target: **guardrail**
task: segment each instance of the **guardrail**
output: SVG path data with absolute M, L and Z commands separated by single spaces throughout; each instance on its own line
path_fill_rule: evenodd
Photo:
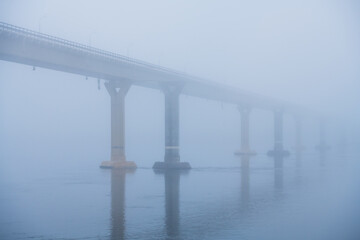
M 243 90 L 237 89 L 231 86 L 226 85 L 211 81 L 202 78 L 189 75 L 184 72 L 176 71 L 172 69 L 153 64 L 143 61 L 132 58 L 127 57 L 123 55 L 103 50 L 97 48 L 82 44 L 57 37 L 20 27 L 6 23 L 0 21 L 0 34 L 7 33 L 12 34 L 16 37 L 20 36 L 32 39 L 36 41 L 43 42 L 62 47 L 71 48 L 74 50 L 83 52 L 89 54 L 95 55 L 103 57 L 108 60 L 130 63 L 133 64 L 150 69 L 163 72 L 177 76 L 187 80 L 192 80 L 198 83 L 205 83 L 209 86 L 216 87 L 219 89 L 227 90 L 233 93 L 237 91 L 240 93 L 249 97 L 260 99 L 266 99 L 270 101 L 281 102 L 285 102 L 273 99 L 275 98 L 270 98 Z
M 93 47 L 75 42 L 64 39 L 46 34 L 19 27 L 17 26 L 2 22 L 0 22 L 0 32 L 5 32 L 14 33 L 19 35 L 23 35 L 24 37 L 31 38 L 35 40 L 45 41 L 49 43 L 72 48 L 75 50 L 81 51 L 92 54 L 108 58 L 112 60 L 126 62 L 143 66 L 154 70 L 161 71 L 182 76 L 191 77 L 183 72 L 175 71 L 171 69 L 132 58 L 108 51 L 103 50 Z

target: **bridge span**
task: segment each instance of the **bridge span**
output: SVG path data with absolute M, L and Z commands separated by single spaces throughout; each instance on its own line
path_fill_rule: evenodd
M 257 154 L 249 147 L 249 121 L 251 109 L 255 108 L 274 111 L 274 149 L 269 151 L 268 155 L 279 155 L 284 156 L 290 153 L 283 148 L 283 113 L 290 113 L 299 117 L 305 112 L 301 107 L 273 98 L 260 95 L 193 76 L 156 65 L 74 42 L 30 30 L 5 23 L 0 23 L 0 59 L 7 61 L 82 75 L 105 80 L 105 86 L 111 98 L 111 159 L 102 163 L 100 167 L 109 168 L 135 168 L 136 164 L 125 159 L 125 97 L 132 85 L 136 85 L 149 88 L 159 89 L 164 93 L 165 99 L 165 154 L 164 161 L 155 163 L 154 168 L 166 169 L 177 168 L 191 168 L 189 163 L 180 161 L 179 148 L 179 98 L 181 94 L 234 104 L 238 106 L 241 116 L 241 145 L 239 155 L 252 155 Z M 297 130 L 300 131 L 300 118 L 297 117 Z M 297 143 L 301 149 L 300 133 L 298 133 Z

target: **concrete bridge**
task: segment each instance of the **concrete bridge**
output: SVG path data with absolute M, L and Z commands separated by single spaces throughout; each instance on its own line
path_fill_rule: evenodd
M 166 68 L 120 55 L 41 33 L 4 23 L 0 23 L 0 59 L 7 61 L 82 75 L 105 80 L 105 86 L 110 96 L 111 102 L 111 159 L 102 163 L 100 167 L 109 168 L 136 168 L 136 164 L 126 160 L 125 151 L 125 97 L 132 85 L 136 85 L 151 88 L 159 89 L 164 93 L 165 101 L 165 156 L 163 162 L 156 162 L 153 167 L 161 169 L 179 168 L 190 169 L 190 163 L 180 161 L 179 148 L 179 98 L 180 94 L 215 100 L 237 105 L 241 116 L 241 146 L 238 155 L 255 155 L 249 144 L 249 129 L 251 109 L 256 108 L 274 112 L 274 148 L 267 153 L 273 156 L 285 156 L 290 154 L 283 147 L 283 114 L 288 113 L 297 116 L 297 149 L 301 150 L 301 116 L 307 112 L 300 107 L 277 99 L 252 93 L 189 75 Z M 275 163 L 275 167 L 281 167 L 281 162 Z

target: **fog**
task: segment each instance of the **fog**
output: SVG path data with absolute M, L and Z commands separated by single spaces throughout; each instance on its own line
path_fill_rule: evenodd
M 0 5 L 0 21 L 161 66 L 234 88 L 280 100 L 301 107 L 310 113 L 302 118 L 302 143 L 304 150 L 300 157 L 296 154 L 296 131 L 294 115 L 284 112 L 283 146 L 292 153 L 284 162 L 279 183 L 273 159 L 265 155 L 274 147 L 274 112 L 253 107 L 250 116 L 250 147 L 258 153 L 251 158 L 248 172 L 244 173 L 241 168 L 242 159 L 234 155 L 241 145 L 240 112 L 235 104 L 180 94 L 180 160 L 189 163 L 193 169 L 179 174 L 157 174 L 151 169 L 155 162 L 164 161 L 165 122 L 164 95 L 162 91 L 133 85 L 126 95 L 125 110 L 126 159 L 137 163 L 138 169 L 131 173 L 118 173 L 98 168 L 102 161 L 111 160 L 110 97 L 104 86 L 105 79 L 100 79 L 100 90 L 97 78 L 0 60 L 0 212 L 0 239 L 240 239 L 358 239 L 360 219 L 358 203 L 360 199 L 358 169 L 360 134 L 360 14 L 360 2 L 353 0 L 254 1 L 84 1 L 39 1 L 1 0 Z M 322 154 L 315 147 L 320 143 L 319 118 L 326 125 L 325 138 L 331 149 Z M 301 157 L 301 168 L 296 164 Z

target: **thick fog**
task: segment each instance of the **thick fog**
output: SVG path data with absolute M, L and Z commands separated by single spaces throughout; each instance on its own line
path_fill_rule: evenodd
M 327 154 L 329 168 L 334 169 L 325 188 L 330 190 L 336 176 L 350 170 L 344 168 L 342 173 L 338 173 L 338 167 L 346 164 L 341 151 L 346 144 L 348 164 L 358 166 L 360 138 L 360 1 L 350 0 L 254 1 L 159 1 L 89 1 L 1 0 L 0 5 L 0 21 L 141 60 L 246 91 L 278 99 L 302 107 L 312 113 L 303 117 L 302 136 L 305 154 L 317 160 L 309 160 L 303 156 L 304 171 L 312 172 L 320 166 L 315 146 L 319 144 L 319 117 L 326 119 L 326 141 L 332 148 Z M 100 79 L 100 90 L 95 78 L 0 60 L 0 183 L 0 210 L 6 212 L 0 220 L 7 223 L 0 228 L 1 236 L 9 236 L 12 221 L 20 221 L 16 228 L 25 233 L 33 226 L 39 233 L 43 230 L 30 213 L 23 215 L 25 198 L 16 195 L 17 184 L 38 176 L 42 179 L 58 179 L 54 174 L 89 177 L 91 184 L 99 184 L 88 173 L 97 171 L 101 161 L 110 160 L 110 97 L 104 86 L 105 79 Z M 240 114 L 235 104 L 183 95 L 180 95 L 180 160 L 189 162 L 195 172 L 210 168 L 240 168 L 240 161 L 233 153 L 240 148 Z M 164 94 L 159 90 L 132 86 L 126 96 L 125 119 L 126 159 L 135 162 L 139 168 L 150 169 L 155 161 L 164 161 Z M 267 151 L 274 147 L 274 112 L 253 108 L 250 117 L 250 145 L 259 155 L 249 164 L 258 168 L 273 168 L 272 159 L 265 160 Z M 295 148 L 295 122 L 292 114 L 284 114 L 284 148 L 293 153 Z M 162 190 L 162 186 L 152 186 L 144 180 L 152 177 L 150 170 L 142 177 L 141 171 L 135 173 L 138 191 Z M 347 191 L 339 201 L 341 205 L 359 198 L 359 193 L 346 195 L 358 186 L 359 178 L 348 178 Z M 184 186 L 188 186 L 183 195 L 189 202 L 206 197 L 197 192 L 185 178 Z M 76 239 L 83 236 L 71 233 L 67 235 L 45 234 L 40 239 L 65 237 Z M 236 235 L 215 233 L 207 239 L 233 239 Z M 193 174 L 199 188 L 210 188 L 200 175 Z M 267 180 L 258 180 L 258 192 L 267 191 Z M 305 193 L 299 198 L 305 198 L 309 219 L 313 206 Z M 314 211 L 319 221 L 325 220 L 325 208 Z M 232 177 L 212 170 L 225 184 Z M 232 193 L 225 191 L 223 199 L 213 202 L 221 206 Z M 294 154 L 285 164 L 294 173 Z M 322 201 L 326 193 L 324 189 L 316 198 L 315 205 Z M 268 230 L 266 225 L 256 237 L 264 239 Z M 260 215 L 262 223 L 270 224 L 269 215 Z M 97 195 L 93 205 L 100 209 L 102 202 Z M 194 214 L 193 222 L 209 221 Z M 8 204 L 9 194 L 20 203 Z M 208 213 L 216 219 L 216 210 L 210 209 Z M 66 217 L 57 220 L 60 227 Z M 192 239 L 184 233 L 180 239 Z M 96 236 L 96 227 L 89 235 Z M 101 180 L 103 185 L 109 185 L 109 181 Z M 135 189 L 131 189 L 130 196 L 135 195 Z M 346 232 L 341 227 L 336 233 Z M 281 219 L 274 228 L 280 228 Z M 349 225 L 350 232 L 357 228 Z M 341 192 L 329 191 L 338 196 Z M 338 183 L 340 190 L 345 185 Z M 360 221 L 352 221 L 356 226 Z M 17 209 L 22 204 L 23 210 Z M 182 229 L 187 229 L 185 222 Z

